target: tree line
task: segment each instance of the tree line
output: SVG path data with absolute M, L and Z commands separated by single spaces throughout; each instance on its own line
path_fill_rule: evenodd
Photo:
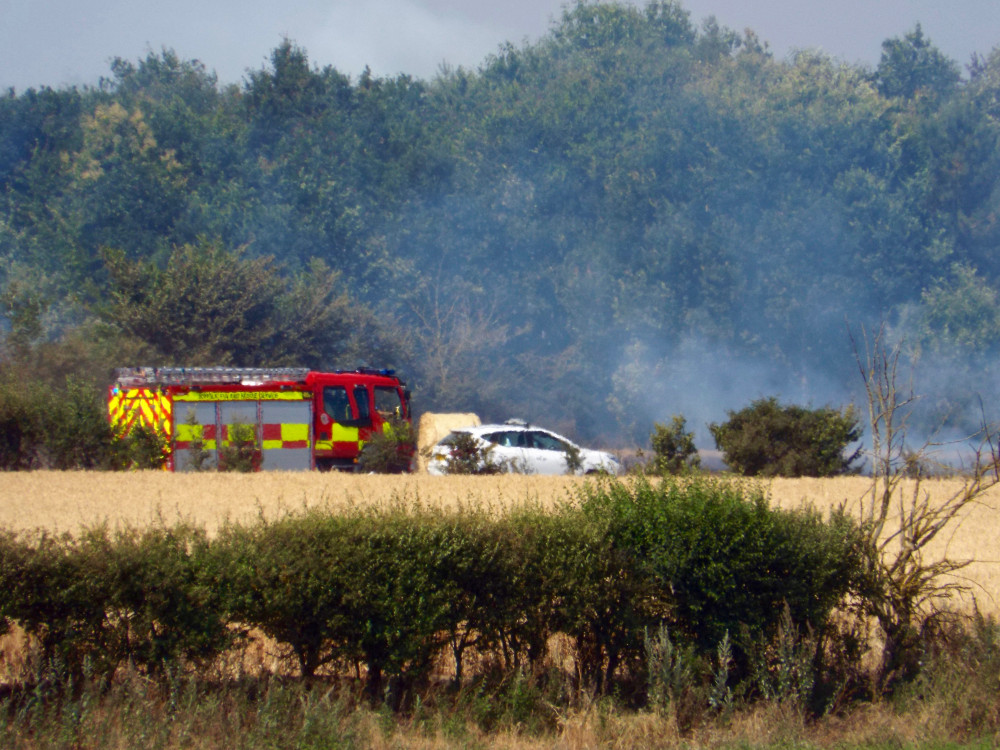
M 934 418 L 957 415 L 996 388 L 1000 269 L 1000 51 L 974 57 L 964 69 L 937 49 L 920 28 L 883 43 L 881 60 L 873 70 L 806 51 L 778 61 L 752 32 L 737 33 L 709 20 L 697 27 L 679 2 L 655 1 L 642 6 L 587 1 L 569 6 L 541 40 L 499 48 L 476 69 L 444 69 L 432 79 L 356 77 L 310 64 L 307 51 L 286 40 L 239 85 L 222 85 L 202 64 L 165 50 L 136 61 L 114 60 L 108 77 L 92 86 L 7 92 L 0 97 L 0 283 L 3 377 L 104 382 L 115 364 L 299 364 L 313 367 L 394 366 L 408 375 L 420 410 L 477 411 L 487 418 L 528 417 L 587 440 L 631 440 L 648 435 L 654 421 L 681 412 L 705 421 L 763 395 L 818 405 L 851 398 L 858 386 L 846 326 L 886 322 L 919 372 L 947 375 L 923 390 L 941 395 L 931 407 Z

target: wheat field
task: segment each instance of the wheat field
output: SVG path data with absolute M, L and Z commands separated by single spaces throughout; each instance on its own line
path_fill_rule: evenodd
M 185 521 L 212 532 L 225 522 L 248 523 L 261 516 L 271 518 L 306 508 L 336 509 L 351 506 L 400 502 L 450 508 L 469 506 L 499 510 L 523 502 L 550 504 L 571 500 L 587 479 L 571 477 L 537 477 L 518 475 L 471 477 L 437 477 L 420 474 L 396 476 L 290 472 L 264 472 L 256 474 L 174 474 L 157 471 L 123 473 L 39 471 L 0 474 L 0 527 L 19 531 L 43 528 L 52 532 L 76 532 L 85 527 L 99 524 L 137 526 Z M 957 574 L 982 611 L 1000 614 L 1000 487 L 994 488 L 969 508 L 926 550 L 926 558 L 973 561 Z M 775 479 L 760 483 L 773 505 L 788 508 L 810 506 L 824 512 L 841 504 L 855 512 L 871 483 L 864 476 L 832 479 Z M 932 500 L 945 497 L 959 486 L 958 480 L 936 480 L 923 483 Z

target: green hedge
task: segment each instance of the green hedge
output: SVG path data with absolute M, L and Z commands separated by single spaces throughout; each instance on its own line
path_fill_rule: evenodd
M 455 683 L 482 678 L 485 670 L 511 676 L 543 667 L 551 635 L 565 634 L 574 647 L 577 687 L 602 694 L 615 685 L 633 688 L 636 702 L 644 698 L 647 633 L 663 626 L 701 653 L 711 654 L 728 633 L 749 654 L 752 641 L 773 638 L 783 611 L 798 624 L 821 627 L 850 588 L 859 569 L 856 531 L 847 517 L 772 510 L 759 492 L 705 480 L 625 483 L 609 480 L 587 486 L 579 497 L 552 510 L 527 505 L 496 516 L 474 510 L 447 512 L 400 505 L 332 514 L 312 511 L 225 528 L 214 538 L 186 525 L 136 530 L 91 529 L 78 537 L 5 533 L 0 536 L 0 625 L 16 621 L 39 645 L 40 658 L 79 673 L 88 665 L 109 676 L 125 662 L 151 675 L 209 663 L 250 629 L 259 629 L 289 651 L 307 680 L 326 664 L 364 676 L 365 688 L 373 700 L 388 699 L 395 707 L 424 686 L 443 653 L 453 656 Z M 480 655 L 470 676 L 468 653 Z
M 606 524 L 613 547 L 634 559 L 636 565 L 670 603 L 667 617 L 676 633 L 681 633 L 704 653 L 711 653 L 727 634 L 741 646 L 774 637 L 786 606 L 793 621 L 801 626 L 822 627 L 836 604 L 859 585 L 862 567 L 862 540 L 855 523 L 845 513 L 835 512 L 826 521 L 815 511 L 772 509 L 759 486 L 702 478 L 653 483 L 640 479 L 628 485 L 616 482 L 587 488 L 583 503 L 584 512 Z

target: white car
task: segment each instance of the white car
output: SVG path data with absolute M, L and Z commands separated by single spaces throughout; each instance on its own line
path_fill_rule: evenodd
M 457 439 L 463 433 L 473 437 L 477 445 L 490 462 L 499 466 L 502 471 L 530 474 L 559 475 L 570 473 L 567 458 L 578 456 L 578 464 L 574 473 L 580 474 L 603 473 L 617 475 L 622 472 L 621 464 L 614 456 L 606 452 L 579 447 L 565 437 L 519 420 L 510 420 L 506 423 L 465 427 L 454 430 L 432 448 L 427 472 L 434 475 L 448 474 L 448 463 Z

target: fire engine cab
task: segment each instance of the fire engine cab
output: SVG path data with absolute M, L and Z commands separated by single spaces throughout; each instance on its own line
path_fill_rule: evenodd
M 163 436 L 168 451 L 167 468 L 177 471 L 220 468 L 224 447 L 248 433 L 256 443 L 256 465 L 265 470 L 355 469 L 363 446 L 373 433 L 391 430 L 393 423 L 410 422 L 409 392 L 393 371 L 364 368 L 352 371 L 319 372 L 301 368 L 215 368 L 136 367 L 118 369 L 108 391 L 108 413 L 110 423 L 121 436 L 140 426 Z

